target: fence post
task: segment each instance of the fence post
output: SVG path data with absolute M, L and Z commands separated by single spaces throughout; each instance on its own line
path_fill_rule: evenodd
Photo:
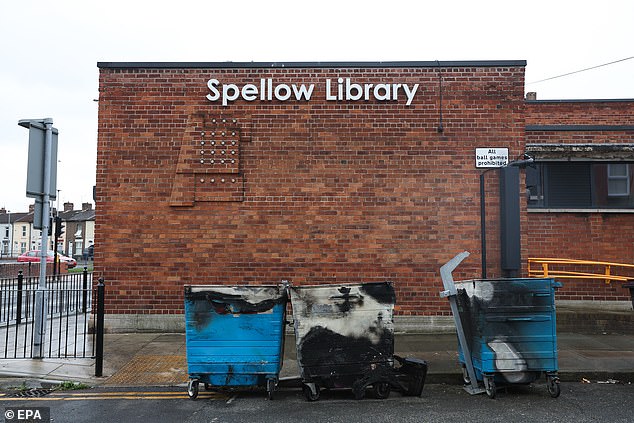
M 23 274 L 21 269 L 18 273 L 17 284 L 17 305 L 16 303 L 17 308 L 16 313 L 16 323 L 19 324 L 21 323 L 23 296 Z
M 97 288 L 97 303 L 96 326 L 96 344 L 95 348 L 96 350 L 95 377 L 101 377 L 103 373 L 103 364 L 104 324 L 104 317 L 105 309 L 104 302 L 105 286 L 103 278 L 99 278 Z
M 88 275 L 87 268 L 85 265 L 83 272 L 82 296 L 82 313 L 86 314 L 87 308 L 87 299 L 88 279 Z

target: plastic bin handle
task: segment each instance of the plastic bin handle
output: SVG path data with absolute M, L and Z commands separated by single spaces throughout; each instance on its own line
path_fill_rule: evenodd
M 549 316 L 533 316 L 531 317 L 509 317 L 505 320 L 510 321 L 523 321 L 530 322 L 547 321 L 551 320 Z
M 329 299 L 336 300 L 359 300 L 363 298 L 361 295 L 357 294 L 352 294 L 350 295 L 333 295 L 329 297 Z
M 486 321 L 493 322 L 527 322 L 542 321 L 546 321 L 550 320 L 550 316 L 523 316 L 519 317 L 519 316 L 515 317 L 511 316 L 490 316 L 486 318 Z

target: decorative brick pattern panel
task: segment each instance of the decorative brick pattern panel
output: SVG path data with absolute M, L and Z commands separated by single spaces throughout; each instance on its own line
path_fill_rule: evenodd
M 244 195 L 244 186 L 240 169 L 240 130 L 237 119 L 224 116 L 212 117 L 203 113 L 196 113 L 190 117 L 181 144 L 175 178 L 172 188 L 170 203 L 173 206 L 193 206 L 196 201 L 243 201 Z

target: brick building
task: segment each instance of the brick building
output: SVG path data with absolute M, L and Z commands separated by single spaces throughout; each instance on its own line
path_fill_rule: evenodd
M 95 272 L 105 278 L 108 288 L 106 321 L 111 329 L 175 329 L 183 326 L 183 284 L 271 284 L 286 278 L 294 284 L 318 284 L 393 280 L 397 294 L 396 325 L 450 325 L 451 319 L 447 301 L 440 298 L 439 267 L 461 250 L 473 253 L 458 270 L 456 278 L 478 278 L 481 272 L 480 175 L 485 169 L 476 166 L 476 148 L 505 149 L 511 161 L 532 152 L 537 159 L 554 160 L 553 152 L 541 144 L 620 144 L 617 161 L 634 161 L 625 143 L 632 145 L 634 102 L 579 103 L 524 101 L 524 61 L 488 61 L 480 62 L 306 63 L 99 63 L 100 81 L 97 186 Z M 489 171 L 485 179 L 488 277 L 525 274 L 528 255 L 570 255 L 634 262 L 633 251 L 613 248 L 615 239 L 631 245 L 633 237 L 631 210 L 571 212 L 525 201 L 519 202 L 520 235 L 516 254 L 523 260 L 517 268 L 506 267 L 501 246 L 499 172 Z M 595 288 L 602 300 L 621 304 L 630 298 L 625 289 L 614 285 Z M 569 236 L 589 225 L 592 249 L 585 248 Z M 579 300 L 573 290 L 563 291 L 564 299 Z M 526 170 L 519 171 L 523 193 Z
M 536 166 L 527 169 L 528 209 L 528 235 L 525 239 L 529 254 L 533 256 L 578 258 L 634 264 L 634 192 L 632 188 L 634 172 L 634 100 L 544 100 L 526 102 L 526 151 L 536 159 Z M 611 308 L 611 302 L 630 299 L 629 293 L 618 283 L 605 284 L 592 280 L 582 281 L 576 280 L 567 284 L 557 293 L 561 304 L 572 302 L 589 307 Z

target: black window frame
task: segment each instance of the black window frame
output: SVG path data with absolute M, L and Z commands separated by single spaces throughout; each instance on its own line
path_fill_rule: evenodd
M 536 162 L 526 168 L 526 182 L 527 206 L 529 210 L 547 209 L 598 210 L 634 210 L 634 191 L 633 186 L 634 162 L 628 161 L 594 161 L 590 160 L 560 161 L 553 160 Z M 627 164 L 627 179 L 628 195 L 609 195 L 608 191 L 609 171 L 609 166 L 614 164 Z

